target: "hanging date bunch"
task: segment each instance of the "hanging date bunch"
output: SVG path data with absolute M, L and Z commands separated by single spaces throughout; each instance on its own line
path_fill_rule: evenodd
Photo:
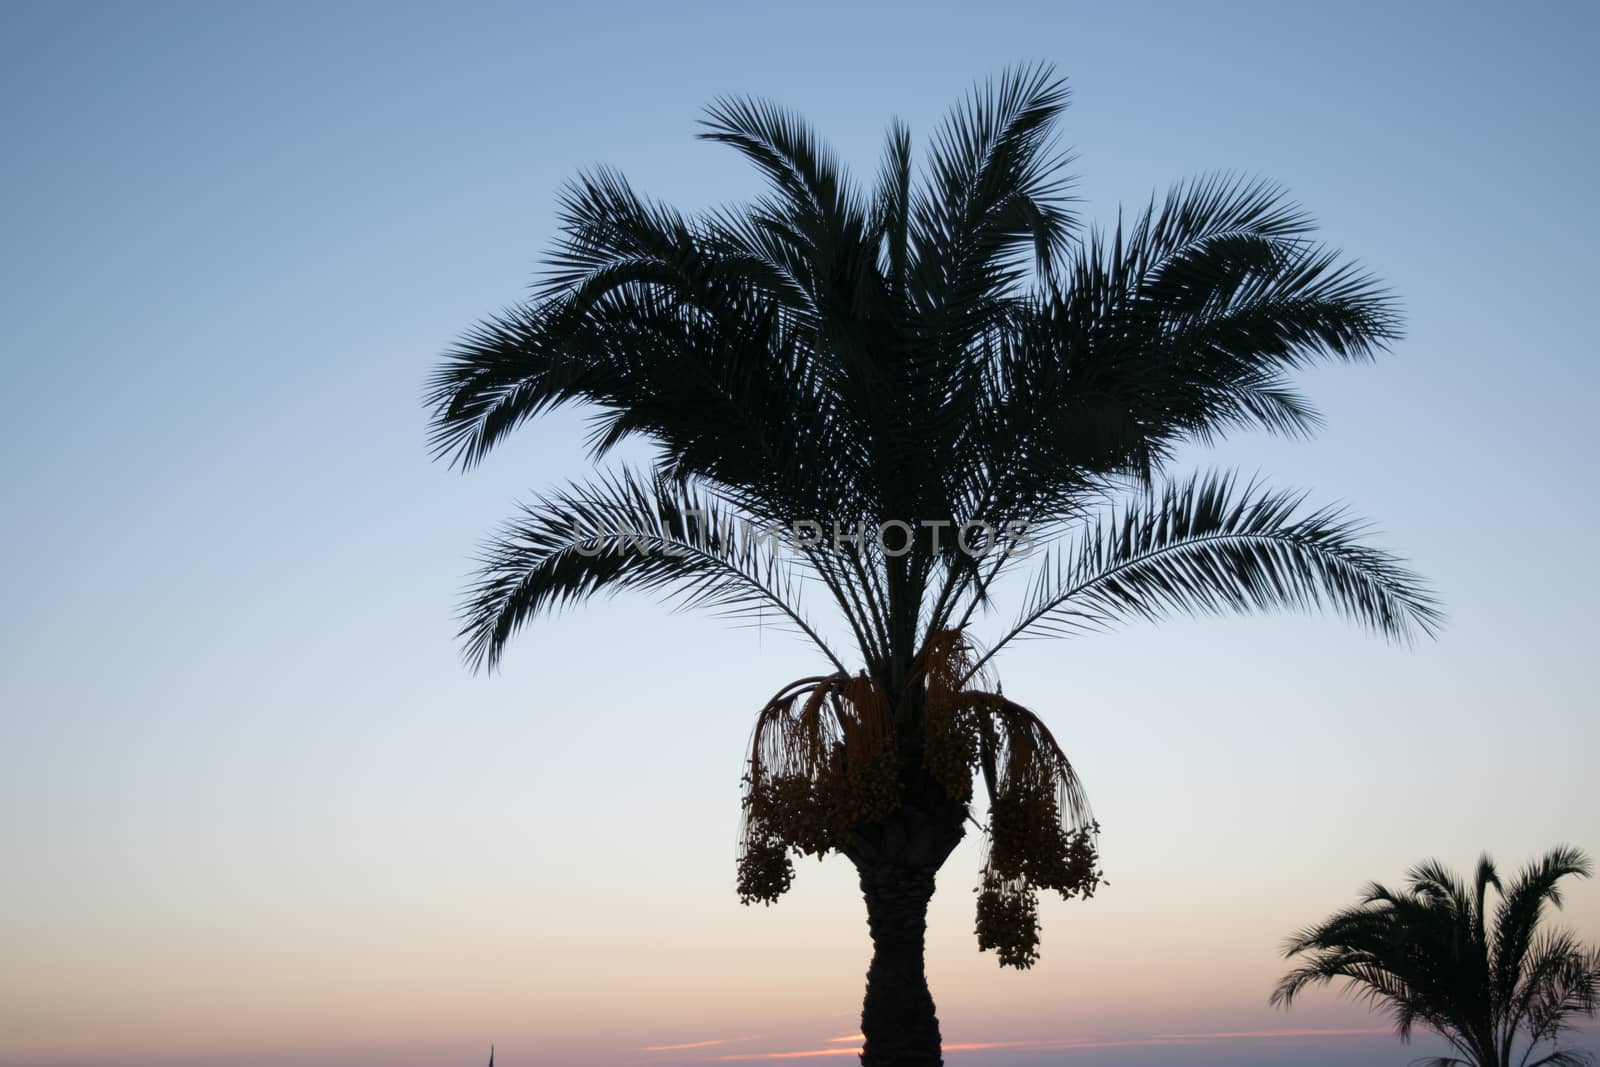
M 980 950 L 994 950 L 1002 965 L 1027 969 L 1039 958 L 1038 892 L 1050 889 L 1066 899 L 1091 897 L 1101 881 L 1097 847 L 1098 828 L 1073 768 L 1047 727 L 1033 712 L 1005 698 L 977 666 L 981 660 L 963 630 L 942 630 L 929 636 L 897 703 L 869 676 L 828 675 L 802 679 L 782 689 L 758 714 L 746 776 L 737 887 L 743 903 L 772 903 L 790 888 L 795 874 L 793 855 L 819 856 L 845 847 L 854 828 L 888 816 L 901 800 L 900 731 L 919 733 L 922 767 L 954 802 L 971 805 L 977 778 L 984 782 L 988 803 L 984 863 L 978 892 L 976 929 Z
M 801 679 L 782 690 L 760 711 L 755 728 L 750 761 L 744 781 L 743 820 L 736 886 L 742 903 L 772 903 L 791 886 L 794 874 L 790 853 L 818 856 L 841 847 L 853 827 L 886 816 L 900 797 L 892 710 L 881 689 L 866 676 L 838 675 Z
M 1102 880 L 1097 847 L 1098 830 L 1080 783 L 1070 763 L 1047 727 L 1032 711 L 1005 698 L 973 665 L 979 658 L 963 632 L 954 630 L 933 634 L 924 652 L 925 700 L 925 765 L 953 799 L 971 802 L 974 772 L 982 776 L 989 802 L 984 861 L 977 901 L 976 929 L 980 950 L 994 950 L 1001 964 L 1025 970 L 1038 960 L 1038 891 L 1051 889 L 1066 899 L 1091 897 Z

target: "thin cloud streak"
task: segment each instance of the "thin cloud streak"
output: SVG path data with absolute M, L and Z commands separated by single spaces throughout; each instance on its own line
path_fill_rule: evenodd
M 716 1039 L 688 1043 L 651 1046 L 642 1047 L 639 1051 L 652 1052 L 676 1051 L 698 1049 L 728 1044 L 728 1039 Z
M 946 1043 L 943 1051 L 979 1051 L 1025 1049 L 1052 1051 L 1146 1047 L 1178 1047 L 1232 1040 L 1287 1039 L 1324 1037 L 1360 1037 L 1390 1034 L 1392 1028 L 1301 1028 L 1266 1030 L 1176 1033 L 1124 1039 L 1034 1040 Z M 731 1053 L 713 1057 L 701 1062 L 754 1062 L 859 1055 L 861 1048 L 824 1048 L 773 1052 Z M 830 1044 L 859 1041 L 860 1035 L 826 1039 Z
M 1313 1028 L 1201 1033 L 1185 1033 L 1154 1035 L 1165 1038 L 1200 1039 L 1214 1040 L 1219 1039 L 1252 1038 L 1386 1035 L 1393 1033 L 1393 1027 L 1375 1027 L 1371 1028 L 1354 1028 L 1320 1029 Z
M 827 1049 L 803 1050 L 793 1051 L 721 1055 L 704 1062 L 740 1062 L 813 1058 L 837 1056 L 856 1056 L 861 1054 L 862 1048 L 831 1048 Z

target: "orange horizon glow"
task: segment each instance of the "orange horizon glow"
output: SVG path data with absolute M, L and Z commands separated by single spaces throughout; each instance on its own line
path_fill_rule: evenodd
M 1392 1027 L 1364 1027 L 1360 1028 L 1295 1028 L 1154 1034 L 1143 1037 L 1116 1039 L 1093 1039 L 986 1041 L 944 1043 L 944 1051 L 981 1051 L 1027 1049 L 1045 1051 L 1147 1047 L 1172 1047 L 1204 1044 L 1228 1040 L 1316 1038 L 1321 1037 L 1363 1037 L 1392 1034 Z M 860 1055 L 862 1048 L 858 1047 L 825 1048 L 762 1052 L 728 1053 L 711 1057 L 700 1062 L 750 1062 Z M 653 1050 L 681 1049 L 727 1044 L 737 1038 L 678 1046 L 660 1046 Z M 861 1041 L 861 1034 L 825 1039 L 829 1044 Z

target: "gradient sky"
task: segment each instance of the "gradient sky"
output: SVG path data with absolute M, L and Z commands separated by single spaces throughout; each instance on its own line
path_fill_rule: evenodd
M 866 173 L 892 115 L 925 135 L 971 82 L 1022 59 L 1054 59 L 1077 93 L 1063 132 L 1079 151 L 1085 212 L 1100 220 L 1185 176 L 1226 169 L 1280 180 L 1404 299 L 1409 336 L 1380 364 L 1307 375 L 1330 429 L 1309 444 L 1242 438 L 1193 464 L 1227 463 L 1353 506 L 1436 584 L 1452 618 L 1438 643 L 1399 650 L 1327 618 L 1186 620 L 1007 653 L 1006 691 L 1044 712 L 1084 776 L 1102 823 L 1109 884 L 1092 903 L 1045 903 L 1043 961 L 1030 973 L 1002 972 L 971 936 L 975 841 L 943 870 L 931 920 L 928 968 L 949 1043 L 951 1064 L 990 1067 L 1345 1067 L 1409 1059 L 1362 1007 L 1319 993 L 1286 1015 L 1267 1008 L 1280 938 L 1429 855 L 1464 868 L 1485 848 L 1510 867 L 1561 841 L 1600 850 L 1595 780 L 1593 403 L 1598 9 L 1592 5 L 1098 5 L 997 2 L 957 5 L 440 5 L 0 4 L 4 550 L 0 570 L 0 1064 L 438 1065 L 479 1063 L 492 1040 L 505 1066 L 726 1062 L 779 1051 L 850 1051 L 868 948 L 861 904 L 844 861 L 802 864 L 795 890 L 773 908 L 742 909 L 732 893 L 741 755 L 755 711 L 778 684 L 817 666 L 798 642 L 618 598 L 531 628 L 495 678 L 471 677 L 458 661 L 451 614 L 477 540 L 522 497 L 587 470 L 578 415 L 546 418 L 467 478 L 428 462 L 420 387 L 437 354 L 475 319 L 520 298 L 546 245 L 560 183 L 597 162 L 688 208 L 747 197 L 757 180 L 732 152 L 692 140 L 699 108 L 722 92 L 767 94 L 805 114 Z M 1573 890 L 1564 921 L 1600 938 L 1600 884 Z

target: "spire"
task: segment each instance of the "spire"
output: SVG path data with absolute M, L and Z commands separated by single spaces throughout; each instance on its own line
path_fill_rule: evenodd
M 488 1065 L 488 1067 L 494 1067 L 494 1047 L 495 1046 L 491 1045 L 491 1053 Z

